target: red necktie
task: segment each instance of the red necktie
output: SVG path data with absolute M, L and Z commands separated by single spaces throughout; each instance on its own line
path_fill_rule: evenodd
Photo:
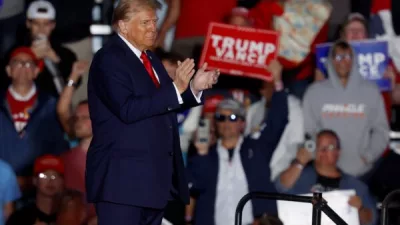
M 145 52 L 142 52 L 141 56 L 140 57 L 142 60 L 145 67 L 147 71 L 150 76 L 150 78 L 154 81 L 152 82 L 156 85 L 157 89 L 160 85 L 159 81 L 158 81 L 156 76 L 154 72 L 150 61 L 147 56 Z

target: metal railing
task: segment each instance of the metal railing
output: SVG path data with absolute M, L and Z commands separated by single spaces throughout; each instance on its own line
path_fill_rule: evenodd
M 313 207 L 312 216 L 312 225 L 321 225 L 321 211 L 325 213 L 335 224 L 340 225 L 348 225 L 345 221 L 329 207 L 327 203 L 322 197 L 322 193 L 314 193 L 312 197 L 292 195 L 276 193 L 260 192 L 250 192 L 241 198 L 237 206 L 235 216 L 235 225 L 242 225 L 242 212 L 245 205 L 249 200 L 257 198 L 259 199 L 278 200 L 291 201 L 296 202 L 311 203 Z
M 395 196 L 400 196 L 400 190 L 397 190 L 393 191 L 386 196 L 382 203 L 381 216 L 381 225 L 388 225 L 388 213 L 390 206 L 391 205 L 389 205 Z

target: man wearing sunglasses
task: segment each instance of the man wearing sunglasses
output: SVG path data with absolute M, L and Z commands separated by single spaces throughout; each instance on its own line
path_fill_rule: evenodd
M 245 120 L 245 109 L 242 104 L 232 99 L 225 99 L 218 104 L 215 116 L 216 127 L 219 138 L 216 145 L 212 146 L 197 143 L 198 155 L 191 158 L 188 164 L 190 194 L 196 199 L 196 204 L 194 216 L 195 220 L 194 224 L 221 225 L 234 224 L 235 209 L 241 197 L 250 192 L 255 191 L 275 192 L 274 186 L 270 179 L 269 161 L 274 150 L 288 121 L 287 95 L 281 84 L 281 67 L 277 62 L 273 62 L 270 68 L 275 80 L 275 90 L 271 99 L 271 106 L 266 119 L 260 131 L 250 136 L 244 136 Z M 254 200 L 246 205 L 243 212 L 243 224 L 250 225 L 265 213 L 276 213 L 276 202 Z
M 313 136 L 320 130 L 325 129 L 330 129 L 335 131 L 341 139 L 343 150 L 340 156 L 338 163 L 339 168 L 350 175 L 361 177 L 365 175 L 373 168 L 374 164 L 384 151 L 388 143 L 389 137 L 389 128 L 383 100 L 376 83 L 364 79 L 359 73 L 358 63 L 353 50 L 347 42 L 343 41 L 338 41 L 331 48 L 327 62 L 328 79 L 314 84 L 308 89 L 303 100 L 304 124 L 305 132 Z
M 358 179 L 343 172 L 338 168 L 337 163 L 341 152 L 341 147 L 339 138 L 335 132 L 331 130 L 322 130 L 317 135 L 315 158 L 314 162 L 310 163 L 313 158 L 313 153 L 303 148 L 299 149 L 296 157 L 288 168 L 276 179 L 275 184 L 278 191 L 291 194 L 304 194 L 312 192 L 323 192 L 337 190 L 347 190 L 352 189 L 356 191 L 356 195 L 351 197 L 348 202 L 349 205 L 358 209 L 360 222 L 363 225 L 376 223 L 377 216 L 375 208 L 375 203 L 366 185 Z

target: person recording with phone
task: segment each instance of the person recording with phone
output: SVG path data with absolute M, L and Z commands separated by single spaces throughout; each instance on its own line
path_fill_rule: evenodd
M 376 224 L 377 219 L 376 204 L 368 189 L 367 185 L 355 177 L 347 174 L 339 169 L 337 164 L 342 151 L 339 137 L 333 130 L 322 130 L 317 134 L 315 143 L 309 139 L 298 151 L 296 157 L 288 168 L 279 175 L 275 181 L 276 188 L 279 192 L 291 194 L 305 194 L 313 192 L 326 192 L 336 190 L 355 190 L 356 194 L 349 198 L 348 204 L 358 210 L 359 214 L 360 224 L 367 225 Z
M 270 179 L 269 164 L 272 154 L 278 143 L 288 121 L 288 114 L 287 95 L 282 85 L 281 76 L 281 66 L 277 61 L 273 61 L 269 67 L 269 71 L 274 75 L 275 90 L 271 100 L 271 109 L 260 131 L 250 136 L 244 136 L 245 120 L 245 107 L 237 101 L 229 98 L 223 100 L 218 104 L 214 119 L 215 121 L 219 138 L 216 145 L 210 146 L 207 137 L 209 124 L 204 120 L 198 135 L 197 148 L 197 155 L 189 159 L 187 171 L 191 196 L 195 199 L 194 224 L 220 225 L 233 224 L 236 206 L 242 196 L 252 191 L 275 192 L 274 186 Z M 265 213 L 276 213 L 276 202 L 255 200 L 245 205 L 243 213 L 243 224 L 252 224 Z
M 17 44 L 13 49 L 22 46 L 30 47 L 32 51 L 40 61 L 39 67 L 40 72 L 36 81 L 35 82 L 39 90 L 46 92 L 56 97 L 60 95 L 65 85 L 67 85 L 69 75 L 72 71 L 73 64 L 77 59 L 76 55 L 70 50 L 61 46 L 62 45 L 52 38 L 52 34 L 56 26 L 55 20 L 56 16 L 56 11 L 53 5 L 49 2 L 45 0 L 38 0 L 32 2 L 29 6 L 26 13 L 26 31 L 21 40 L 17 40 Z M 77 85 L 76 81 L 73 85 Z

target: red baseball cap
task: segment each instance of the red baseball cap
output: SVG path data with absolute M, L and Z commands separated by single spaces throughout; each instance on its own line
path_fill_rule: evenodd
M 43 60 L 39 60 L 36 56 L 34 52 L 28 47 L 19 47 L 15 49 L 14 49 L 10 55 L 10 61 L 16 56 L 19 54 L 23 53 L 29 55 L 39 68 L 41 72 L 43 70 L 44 64 Z
M 17 55 L 23 53 L 29 55 L 32 59 L 32 61 L 33 59 L 36 63 L 38 60 L 36 56 L 33 52 L 29 47 L 19 47 L 15 49 L 14 49 L 11 54 L 10 56 L 10 60 L 11 60 Z
M 63 173 L 64 175 L 64 164 L 61 158 L 53 155 L 43 155 L 35 160 L 34 169 L 34 174 L 38 174 L 44 172 L 48 170 L 53 170 L 57 172 L 62 175 Z

